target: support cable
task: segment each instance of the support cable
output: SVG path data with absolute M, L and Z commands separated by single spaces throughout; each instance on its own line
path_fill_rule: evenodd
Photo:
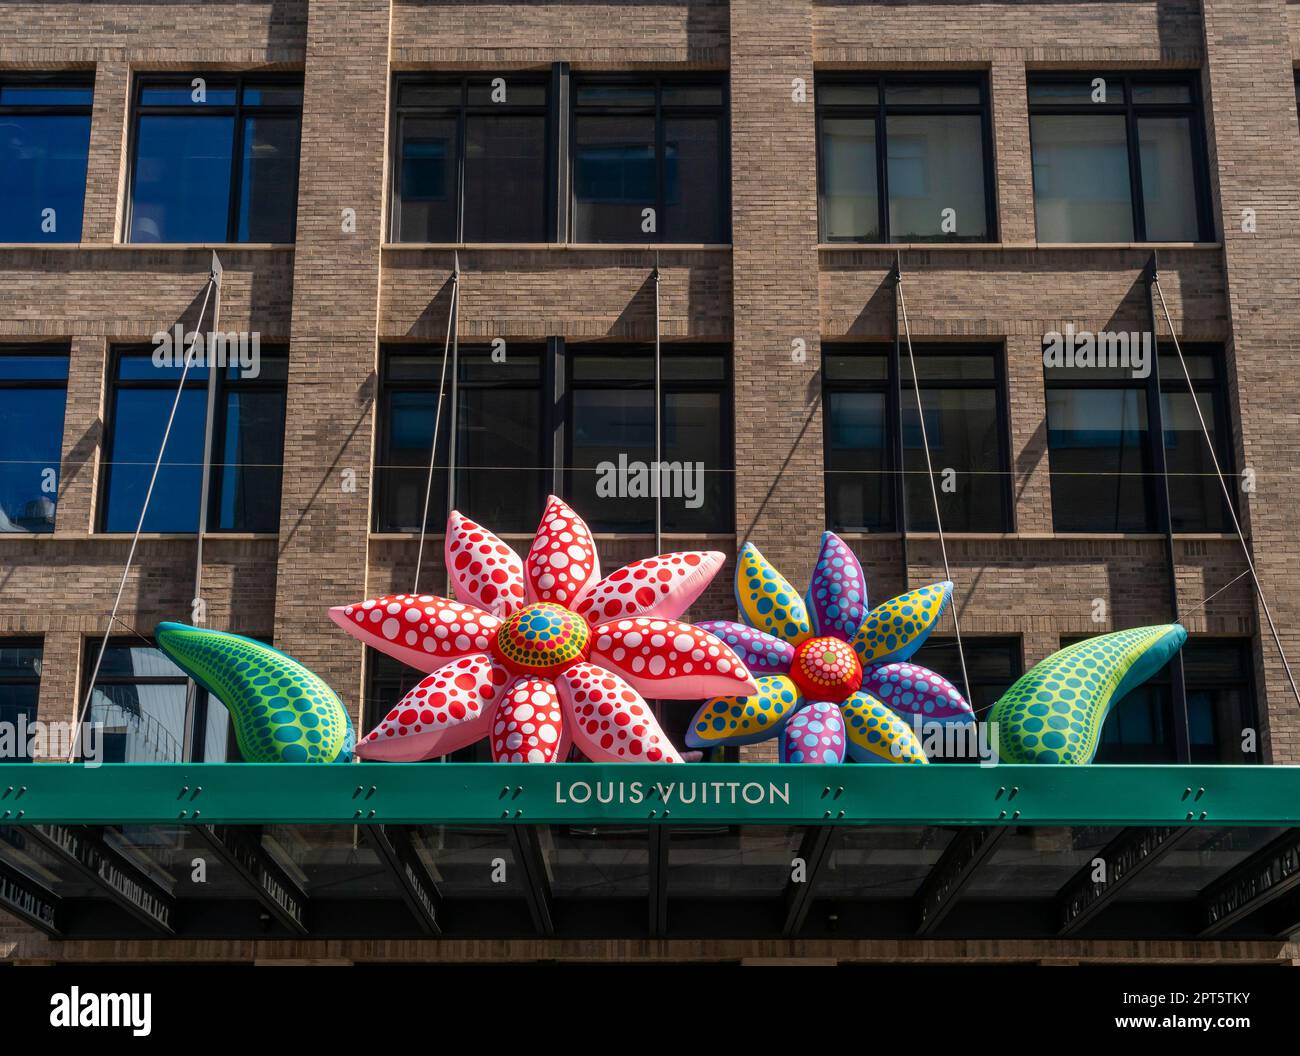
M 73 735 L 68 761 L 73 762 L 79 749 L 81 729 L 87 717 L 96 682 L 124 593 L 172 428 L 183 392 L 185 383 L 193 361 L 195 348 L 211 296 L 217 281 L 215 274 L 210 272 L 205 289 L 204 297 L 193 336 L 190 341 L 182 371 L 138 520 L 110 616 L 109 624 L 102 639 Z M 207 369 L 213 369 L 210 362 Z
M 952 581 L 931 455 L 922 402 L 919 377 L 915 361 L 908 317 L 906 308 L 900 259 L 897 265 L 897 290 L 914 390 L 927 468 L 927 474 L 932 498 L 946 581 Z M 963 645 L 959 623 L 956 587 L 954 583 L 951 610 L 962 675 L 964 695 L 969 702 L 971 696 Z
M 430 454 L 430 458 L 420 525 L 419 543 L 412 592 L 418 595 L 418 588 L 422 565 L 422 559 L 427 531 L 427 520 L 436 463 L 436 453 L 443 403 L 445 394 L 447 369 L 457 317 L 460 273 L 457 253 L 453 274 L 447 326 Z
M 1196 412 L 1219 483 L 1251 577 L 1294 696 L 1300 705 L 1300 692 L 1284 649 L 1240 523 L 1225 476 L 1220 465 L 1209 430 L 1201 409 L 1180 344 L 1174 329 L 1171 316 L 1160 284 L 1158 273 L 1153 272 L 1151 282 L 1159 298 L 1174 347 Z
M 655 504 L 655 554 L 663 554 L 662 531 L 662 492 L 664 476 L 662 462 L 662 391 L 660 310 L 661 306 L 661 279 L 659 267 L 659 255 L 656 250 L 653 274 L 655 299 L 654 380 L 654 462 L 655 486 L 654 490 Z

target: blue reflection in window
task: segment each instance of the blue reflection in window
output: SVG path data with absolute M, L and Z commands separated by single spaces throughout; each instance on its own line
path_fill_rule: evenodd
M 12 112 L 0 114 L 0 232 L 0 242 L 75 243 L 81 239 L 90 125 L 90 114 L 27 114 Z
M 234 134 L 234 118 L 229 116 L 182 116 L 143 116 L 139 119 L 132 189 L 130 242 L 226 242 L 230 199 L 231 166 Z
M 0 533 L 50 532 L 54 529 L 66 400 L 67 356 L 0 355 Z
M 112 412 L 112 427 L 104 520 L 105 532 L 131 532 L 135 531 L 175 394 L 174 387 L 162 388 L 126 388 L 116 391 Z M 206 388 L 187 385 L 182 395 L 143 528 L 145 532 L 194 533 L 197 529 L 206 409 Z

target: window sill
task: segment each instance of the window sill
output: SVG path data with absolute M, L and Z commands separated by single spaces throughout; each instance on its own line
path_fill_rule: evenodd
M 1164 533 L 1081 533 L 1039 532 L 986 533 L 946 531 L 943 536 L 946 541 L 1009 542 L 1073 542 L 1162 541 L 1166 538 Z M 1236 542 L 1235 533 L 1174 533 L 1174 542 Z M 856 541 L 899 541 L 903 536 L 898 532 L 841 532 L 837 533 L 842 539 Z M 907 540 L 938 541 L 938 532 L 907 532 Z
M 661 252 L 730 252 L 733 245 L 706 243 L 697 244 L 675 243 L 451 243 L 387 242 L 382 245 L 382 251 L 452 251 L 457 250 L 483 252 L 503 251 L 508 252 L 531 251 L 566 252 L 575 251 L 582 252 L 599 251 L 622 252 L 632 251 Z
M 240 251 L 275 252 L 294 251 L 295 243 L 125 243 L 119 242 L 103 243 L 66 242 L 62 243 L 0 243 L 0 250 L 51 250 L 74 251 L 106 250 L 123 251 L 228 251 L 233 252 Z
M 1089 251 L 1222 250 L 1222 242 L 1157 242 L 1135 243 L 1056 243 L 1022 242 L 967 243 L 953 242 L 921 243 L 872 243 L 837 242 L 817 244 L 818 252 L 868 252 L 921 251 L 956 252 L 1019 252 L 1040 250 L 1047 251 Z

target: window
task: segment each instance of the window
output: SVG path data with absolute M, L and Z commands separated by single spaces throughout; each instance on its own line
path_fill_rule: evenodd
M 366 692 L 359 737 L 368 733 L 379 724 L 406 694 L 427 676 L 377 650 L 365 647 Z M 445 757 L 449 762 L 491 762 L 490 739 L 484 738 Z
M 228 711 L 221 702 L 200 687 L 192 687 L 186 675 L 162 651 L 140 640 L 112 639 L 106 648 L 85 720 L 102 730 L 103 762 L 217 762 L 239 759 Z M 88 681 L 101 643 L 97 637 L 87 639 L 84 669 Z
M 0 243 L 75 243 L 81 240 L 94 79 L 88 76 L 63 74 L 31 77 L 0 71 L 0 203 Z
M 895 531 L 899 529 L 896 441 L 899 432 L 900 404 L 904 475 L 902 489 L 906 505 L 908 531 L 937 530 L 910 363 L 904 354 L 901 360 L 902 380 L 893 376 L 890 351 L 882 346 L 827 346 L 823 347 L 825 484 L 828 523 L 834 531 Z M 949 531 L 1004 532 L 1011 527 L 1008 448 L 1002 356 L 997 350 L 975 346 L 915 346 L 914 351 L 943 524 Z
M 0 755 L 0 762 L 31 762 L 29 753 L 31 730 L 24 736 L 22 731 L 37 719 L 40 681 L 42 670 L 42 643 L 38 640 L 0 640 L 0 720 L 12 733 L 12 754 Z M 9 738 L 0 738 L 1 745 Z
M 818 79 L 816 90 L 819 154 L 819 221 L 822 242 L 984 242 L 995 237 L 986 79 L 981 76 L 920 77 L 889 74 L 881 75 L 826 76 Z
M 248 372 L 233 364 L 218 372 L 208 530 L 273 533 L 278 531 L 288 356 L 284 349 L 263 348 Z M 133 346 L 115 351 L 100 530 L 107 532 L 134 532 L 182 372 L 181 366 L 155 365 L 153 349 Z M 204 365 L 190 366 L 144 525 L 145 532 L 194 533 L 198 527 L 209 372 Z
M 1191 637 L 1181 649 L 1184 676 L 1191 763 L 1259 763 L 1261 740 L 1253 693 L 1251 643 L 1247 640 Z M 1156 675 L 1115 703 L 1103 729 L 1096 763 L 1170 763 L 1178 761 L 1172 665 L 1166 665 Z M 1254 752 L 1242 751 L 1246 730 L 1254 731 Z M 1080 639 L 1062 639 L 1062 647 Z
M 572 146 L 573 240 L 586 243 L 623 242 L 723 243 L 729 241 L 727 98 L 722 80 L 575 78 Z
M 139 78 L 135 90 L 128 241 L 150 243 L 293 242 L 296 215 L 302 94 L 301 80 L 262 76 L 213 75 Z
M 964 636 L 962 641 L 970 692 L 970 702 L 980 720 L 987 718 L 987 712 L 1023 673 L 1021 644 L 1019 638 Z M 942 675 L 962 692 L 963 683 L 961 664 L 956 639 L 931 636 L 913 656 L 910 662 L 930 669 Z
M 1195 77 L 1132 76 L 1109 72 L 1093 76 L 1036 77 L 1029 81 L 1030 128 L 1037 234 L 1039 242 L 1205 241 L 1213 237 L 1206 192 L 1208 184 L 1198 86 Z
M 1145 380 L 1122 368 L 1053 366 L 1045 368 L 1048 440 L 1054 528 L 1060 532 L 1152 532 L 1162 530 L 1159 485 L 1154 475 L 1157 455 L 1148 416 L 1155 390 L 1155 370 Z M 1172 530 L 1178 532 L 1221 532 L 1231 530 L 1231 520 L 1177 355 L 1159 355 L 1160 397 Z M 1222 357 L 1218 350 L 1188 346 L 1182 351 L 1224 475 L 1233 476 Z
M 653 351 L 642 346 L 627 348 L 601 345 L 570 347 L 568 357 L 568 427 L 566 491 L 595 531 L 650 532 L 654 530 L 653 474 L 655 421 Z M 729 356 L 706 346 L 664 346 L 661 352 L 661 374 L 662 524 L 667 532 L 734 532 L 733 500 L 732 409 Z
M 69 354 L 52 346 L 0 346 L 0 420 L 5 424 L 0 433 L 0 533 L 46 533 L 54 531 L 58 484 L 60 477 Z
M 547 81 L 532 75 L 482 75 L 452 78 L 399 76 L 396 86 L 396 162 L 393 169 L 392 240 L 421 242 L 545 242 L 552 227 Z
M 511 344 L 503 361 L 495 361 L 490 346 L 461 346 L 456 397 L 456 508 L 497 532 L 531 532 L 536 526 L 550 477 L 550 459 L 543 439 L 542 400 L 542 348 Z M 437 408 L 443 350 L 393 348 L 384 351 L 381 383 L 378 458 L 375 476 L 376 531 L 418 531 L 428 483 L 429 455 Z M 427 526 L 439 532 L 447 516 L 448 422 L 453 411 L 449 384 L 444 399 L 435 472 L 429 500 Z

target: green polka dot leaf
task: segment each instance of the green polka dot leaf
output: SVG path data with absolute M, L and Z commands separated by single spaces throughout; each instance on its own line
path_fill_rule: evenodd
M 1080 765 L 1091 763 L 1097 750 L 1103 726 L 1113 704 L 1155 674 L 1185 642 L 1188 632 L 1177 624 L 1143 627 L 1115 632 L 1081 641 L 1047 657 L 1028 671 L 993 706 L 988 719 L 996 724 L 999 759 L 1009 763 L 1058 763 Z
M 159 624 L 155 633 L 159 647 L 197 683 L 224 703 L 232 718 L 240 751 L 247 762 L 351 762 L 355 736 L 348 713 L 333 690 L 321 679 L 296 660 L 263 643 L 237 635 L 168 622 Z

